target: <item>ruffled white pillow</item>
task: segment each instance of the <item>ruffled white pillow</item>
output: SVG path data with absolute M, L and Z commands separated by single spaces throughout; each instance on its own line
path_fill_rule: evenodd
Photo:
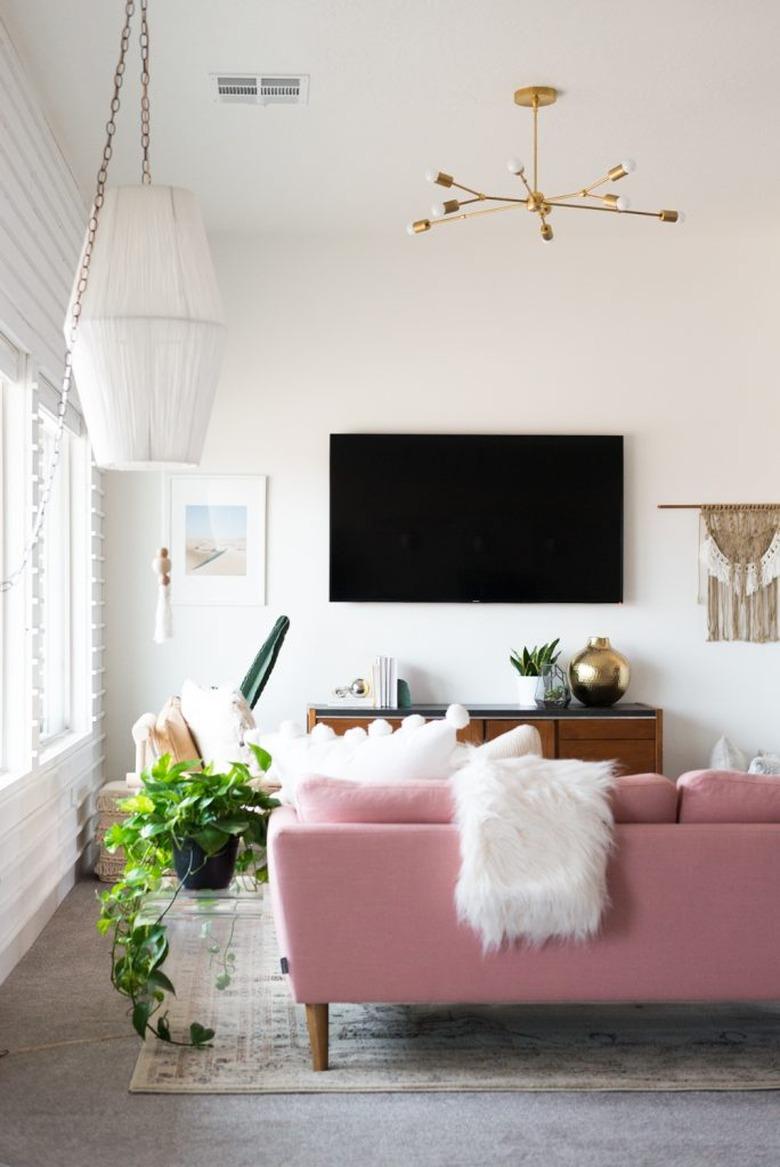
M 307 735 L 291 722 L 283 723 L 278 733 L 269 735 L 256 730 L 247 735 L 247 740 L 256 742 L 272 755 L 273 765 L 270 775 L 282 783 L 281 798 L 294 803 L 297 784 L 301 778 L 315 775 L 361 782 L 387 784 L 397 782 L 449 778 L 453 768 L 452 758 L 458 730 L 469 724 L 469 715 L 462 706 L 452 705 L 443 719 L 426 722 L 418 715 L 407 716 L 395 734 L 387 721 L 380 718 L 371 722 L 367 732 L 359 726 L 338 737 L 330 726 L 319 724 Z

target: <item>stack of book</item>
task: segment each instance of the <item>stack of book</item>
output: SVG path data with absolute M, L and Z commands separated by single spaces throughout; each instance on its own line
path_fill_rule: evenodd
M 372 688 L 373 706 L 377 708 L 392 708 L 397 707 L 398 695 L 398 681 L 397 662 L 395 658 L 378 656 L 372 666 Z

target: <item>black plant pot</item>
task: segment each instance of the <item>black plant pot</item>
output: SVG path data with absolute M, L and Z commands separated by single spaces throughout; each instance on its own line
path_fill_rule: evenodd
M 233 877 L 238 849 L 238 838 L 232 836 L 223 849 L 217 853 L 207 857 L 198 843 L 191 839 L 185 839 L 181 848 L 174 847 L 173 854 L 176 873 L 184 888 L 190 890 L 222 890 L 228 887 Z

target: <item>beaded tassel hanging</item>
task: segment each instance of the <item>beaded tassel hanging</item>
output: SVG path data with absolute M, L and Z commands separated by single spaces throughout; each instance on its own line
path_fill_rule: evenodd
M 152 562 L 152 569 L 158 578 L 158 592 L 155 621 L 154 642 L 159 644 L 171 639 L 173 634 L 170 592 L 171 582 L 170 578 L 171 564 L 167 547 L 161 547 Z
M 762 643 L 780 639 L 778 623 L 778 578 L 780 574 L 780 509 L 703 507 L 701 511 L 702 525 L 701 560 L 707 574 L 708 641 L 746 641 Z

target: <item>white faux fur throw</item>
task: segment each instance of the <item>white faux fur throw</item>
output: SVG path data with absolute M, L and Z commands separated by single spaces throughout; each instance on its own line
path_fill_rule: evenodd
M 612 763 L 591 763 L 574 760 L 546 760 L 533 755 L 502 760 L 486 758 L 476 751 L 452 779 L 460 838 L 461 864 L 455 899 L 459 917 L 481 935 L 485 952 L 522 939 L 537 946 L 552 938 L 581 941 L 596 933 L 607 901 L 606 864 L 612 840 L 613 820 L 609 798 L 613 782 Z

